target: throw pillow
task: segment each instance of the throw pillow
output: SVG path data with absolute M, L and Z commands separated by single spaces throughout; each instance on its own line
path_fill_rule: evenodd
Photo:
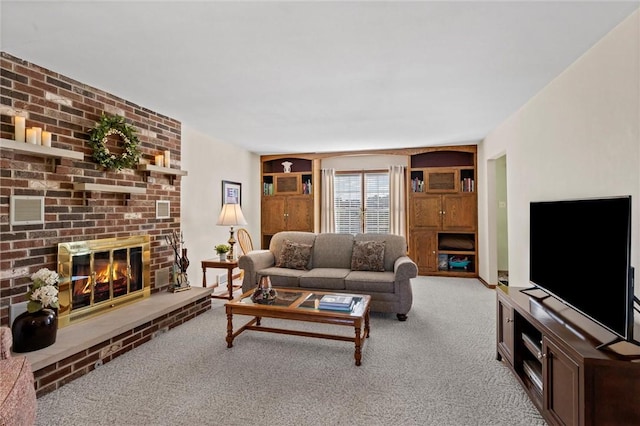
M 292 269 L 307 270 L 311 255 L 312 245 L 293 242 L 289 240 L 285 240 L 281 251 L 275 266 L 279 267 Z
M 351 270 L 358 271 L 373 271 L 384 272 L 384 257 L 385 243 L 376 241 L 354 241 L 351 264 Z
M 461 250 L 474 251 L 474 242 L 472 234 L 467 234 L 459 235 L 455 234 L 447 235 L 440 234 L 438 248 L 441 250 Z

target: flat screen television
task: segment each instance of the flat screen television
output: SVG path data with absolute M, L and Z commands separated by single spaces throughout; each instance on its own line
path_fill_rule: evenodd
M 530 283 L 586 316 L 618 336 L 615 341 L 622 340 L 633 341 L 634 301 L 633 269 L 631 265 L 631 196 L 573 200 L 530 202 Z

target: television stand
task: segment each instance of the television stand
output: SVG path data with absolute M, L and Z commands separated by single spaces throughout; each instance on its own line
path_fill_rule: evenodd
M 640 347 L 640 342 L 639 342 L 635 340 L 626 340 L 619 337 L 616 337 L 616 338 L 608 342 L 603 343 L 597 346 L 596 349 L 601 350 L 611 350 L 610 347 L 611 346 L 617 343 L 623 342 L 627 342 L 629 343 Z M 640 359 L 640 355 L 629 355 L 628 357 L 631 359 Z
M 553 303 L 539 303 L 531 296 L 517 288 L 500 286 L 496 289 L 497 299 L 497 359 L 504 362 L 520 383 L 545 420 L 551 425 L 640 424 L 640 407 L 635 396 L 640 395 L 640 363 L 627 356 L 608 350 L 598 350 L 600 341 L 592 335 L 611 334 L 571 309 L 571 315 L 564 315 L 552 308 Z

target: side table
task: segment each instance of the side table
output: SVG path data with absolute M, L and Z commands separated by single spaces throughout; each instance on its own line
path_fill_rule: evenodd
M 226 260 L 227 261 L 222 261 L 218 259 L 210 259 L 201 261 L 203 272 L 203 287 L 207 288 L 206 277 L 206 269 L 211 268 L 227 269 L 227 280 L 228 296 L 224 295 L 213 295 L 210 297 L 214 298 L 232 300 L 233 298 L 233 271 L 238 265 L 237 259 L 232 261 Z

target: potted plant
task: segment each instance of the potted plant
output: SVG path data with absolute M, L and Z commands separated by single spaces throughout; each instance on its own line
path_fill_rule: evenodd
M 48 269 L 43 268 L 31 275 L 32 283 L 26 295 L 27 301 L 27 311 L 17 316 L 12 325 L 13 345 L 13 351 L 21 353 L 41 349 L 55 343 L 57 332 L 57 314 L 55 310 L 59 308 L 58 291 L 58 285 L 59 277 L 57 273 Z
M 216 252 L 219 256 L 221 261 L 225 261 L 226 259 L 226 253 L 230 250 L 230 246 L 226 244 L 220 244 L 216 246 L 215 247 Z

